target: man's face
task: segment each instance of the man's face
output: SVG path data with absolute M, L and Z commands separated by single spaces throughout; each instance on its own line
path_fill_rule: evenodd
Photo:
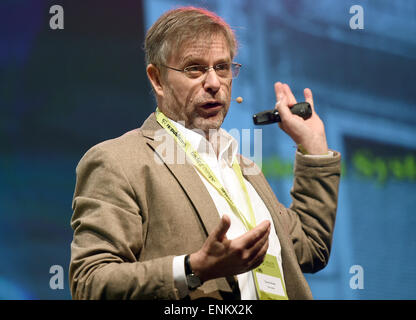
M 210 129 L 219 129 L 223 122 L 229 108 L 231 96 L 231 88 L 232 80 L 219 77 L 213 69 L 208 70 L 205 74 L 198 78 L 190 78 L 184 73 L 165 68 L 165 76 L 162 80 L 163 86 L 163 96 L 160 102 L 159 109 L 167 116 L 175 121 L 185 121 L 185 127 L 192 129 L 197 128 L 203 130 L 207 135 Z M 230 51 L 227 42 L 222 34 L 217 34 L 208 39 L 203 39 L 186 43 L 177 50 L 173 49 L 169 60 L 167 66 L 182 70 L 183 68 L 193 65 L 199 65 L 214 66 L 220 63 L 231 62 Z

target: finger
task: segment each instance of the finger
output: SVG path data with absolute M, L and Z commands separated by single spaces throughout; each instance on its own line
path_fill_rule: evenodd
M 311 105 L 312 111 L 315 112 L 314 106 L 313 99 L 312 91 L 308 88 L 306 88 L 304 89 L 304 93 L 305 101 L 307 102 Z
M 280 94 L 280 92 L 278 96 L 279 98 L 276 104 L 275 105 L 275 110 L 276 108 L 278 112 L 282 121 L 282 122 L 288 119 L 292 116 L 293 116 L 289 108 L 286 95 L 284 94 Z
M 267 221 L 264 221 L 253 229 L 236 239 L 240 246 L 246 249 L 250 249 L 252 247 L 259 241 L 263 238 L 265 237 L 267 238 L 270 231 L 270 222 L 266 220 Z
M 286 84 L 283 84 L 283 89 L 287 98 L 288 98 L 288 104 L 290 107 L 297 103 L 297 102 L 288 84 L 284 83 Z
M 246 258 L 250 261 L 250 265 L 251 265 L 253 260 L 254 260 L 260 255 L 264 254 L 264 249 L 266 246 L 266 251 L 267 251 L 269 235 L 271 233 L 268 233 L 258 241 L 251 247 L 249 251 L 248 258 Z
M 282 83 L 280 82 L 276 82 L 274 85 L 275 92 L 276 96 L 276 101 L 279 102 L 281 100 L 282 96 L 284 93 L 283 86 L 282 88 Z
M 262 264 L 267 253 L 267 252 L 269 245 L 269 241 L 267 240 L 263 245 L 261 249 L 258 253 L 253 259 L 250 263 L 250 270 L 255 268 Z
M 220 222 L 214 230 L 212 234 L 213 237 L 219 241 L 222 241 L 224 238 L 231 224 L 230 218 L 226 215 L 223 215 L 220 221 Z
M 278 103 L 286 97 L 286 101 L 288 102 L 288 97 L 286 94 L 285 87 L 284 89 L 284 84 L 280 82 L 276 82 L 274 86 L 275 90 L 276 98 L 276 102 Z

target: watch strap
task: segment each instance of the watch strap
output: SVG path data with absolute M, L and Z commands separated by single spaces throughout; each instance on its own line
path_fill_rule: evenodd
M 190 263 L 190 255 L 188 255 L 190 254 L 186 255 L 184 260 L 185 270 L 185 275 L 189 275 L 193 273 L 192 270 Z
M 190 255 L 186 255 L 185 258 L 184 262 L 185 266 L 185 273 L 188 286 L 188 289 L 192 291 L 202 285 L 202 282 L 200 278 L 196 275 L 194 273 L 192 270 L 190 263 Z

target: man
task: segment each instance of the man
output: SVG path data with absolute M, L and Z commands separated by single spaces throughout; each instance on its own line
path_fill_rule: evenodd
M 239 64 L 233 62 L 237 46 L 232 30 L 221 18 L 205 10 L 188 7 L 167 12 L 148 30 L 145 45 L 148 76 L 156 97 L 158 109 L 137 129 L 91 148 L 81 160 L 77 168 L 77 182 L 74 196 L 72 225 L 75 235 L 71 247 L 70 283 L 73 299 L 192 299 L 208 297 L 219 299 L 311 299 L 312 295 L 302 272 L 315 272 L 327 265 L 335 219 L 340 168 L 340 154 L 328 150 L 323 123 L 313 109 L 313 116 L 305 121 L 288 110 L 296 101 L 288 85 L 277 82 L 274 87 L 277 100 L 276 106 L 282 118 L 280 126 L 302 149 L 296 153 L 295 178 L 292 194 L 293 202 L 290 208 L 282 207 L 264 177 L 254 164 L 237 154 L 236 140 L 220 128 L 230 106 L 232 79 L 238 74 Z M 305 100 L 313 106 L 312 91 L 304 89 Z

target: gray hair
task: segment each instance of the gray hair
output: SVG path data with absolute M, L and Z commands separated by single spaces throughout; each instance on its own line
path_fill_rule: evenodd
M 171 10 L 166 12 L 153 24 L 146 34 L 145 43 L 145 53 L 146 65 L 153 64 L 157 66 L 166 65 L 169 58 L 173 50 L 178 48 L 186 42 L 194 40 L 203 36 L 211 36 L 220 33 L 224 35 L 229 47 L 231 59 L 233 59 L 237 50 L 237 43 L 234 32 L 228 24 L 221 18 L 214 13 L 201 8 L 189 7 L 182 7 L 180 8 Z

